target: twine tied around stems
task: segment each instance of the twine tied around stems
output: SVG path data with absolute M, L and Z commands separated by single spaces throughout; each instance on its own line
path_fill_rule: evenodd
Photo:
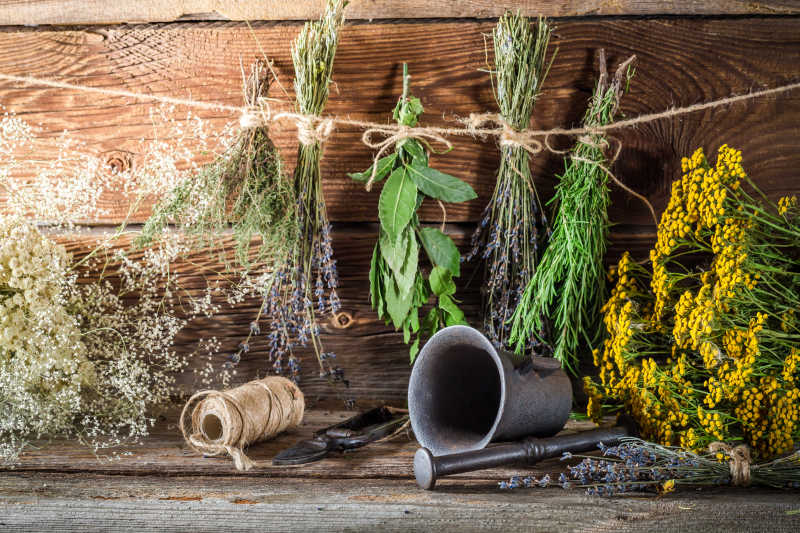
M 765 96 L 786 93 L 800 88 L 800 81 L 776 87 L 759 90 L 677 108 L 673 107 L 662 111 L 613 122 L 603 126 L 568 128 L 554 128 L 547 130 L 515 130 L 502 122 L 497 122 L 497 113 L 472 114 L 469 119 L 460 121 L 467 127 L 458 128 L 436 127 L 409 127 L 401 125 L 389 125 L 337 117 L 323 117 L 293 113 L 280 113 L 270 117 L 265 99 L 259 99 L 257 106 L 264 109 L 257 111 L 251 106 L 237 106 L 157 95 L 150 95 L 123 90 L 93 87 L 46 79 L 0 73 L 0 79 L 31 85 L 38 85 L 110 96 L 131 98 L 142 101 L 149 101 L 181 105 L 208 110 L 236 112 L 240 113 L 240 124 L 244 127 L 256 127 L 284 119 L 292 119 L 298 130 L 297 140 L 303 144 L 323 143 L 333 131 L 335 125 L 348 125 L 365 130 L 362 140 L 366 146 L 380 151 L 374 158 L 375 163 L 393 143 L 408 138 L 417 138 L 424 142 L 433 141 L 446 146 L 449 150 L 452 146 L 447 136 L 499 137 L 501 145 L 521 147 L 534 155 L 545 149 L 552 151 L 547 140 L 554 135 L 577 136 L 598 134 L 614 130 L 629 128 L 643 124 L 715 108 Z M 605 167 L 601 167 L 615 183 L 644 202 L 645 198 L 623 185 Z M 369 191 L 378 169 L 373 164 L 373 173 L 367 185 Z M 385 135 L 384 141 L 372 141 L 374 134 Z M 496 128 L 481 127 L 490 122 L 498 124 Z M 647 202 L 649 208 L 657 224 L 654 208 Z
M 438 143 L 445 147 L 445 151 L 452 150 L 452 143 L 434 128 L 412 127 L 401 125 L 392 125 L 382 126 L 368 123 L 369 127 L 364 131 L 361 141 L 368 147 L 376 151 L 374 156 L 371 175 L 365 186 L 366 190 L 370 191 L 377 174 L 378 162 L 385 152 L 399 142 L 403 140 L 412 138 L 420 141 L 430 149 L 435 152 L 431 147 L 431 143 Z M 383 140 L 378 141 L 373 139 L 374 136 L 383 136 Z
M 254 443 L 272 438 L 284 430 L 298 426 L 302 420 L 305 406 L 303 393 L 292 381 L 279 376 L 271 376 L 263 379 L 249 382 L 235 388 L 223 391 L 207 390 L 197 392 L 185 404 L 180 417 L 180 426 L 183 437 L 190 448 L 199 453 L 212 456 L 226 453 L 231 456 L 237 470 L 249 470 L 256 464 L 244 453 L 243 448 Z M 187 416 L 190 412 L 190 426 L 187 425 Z
M 722 442 L 712 442 L 708 448 L 711 453 L 723 452 L 730 457 L 729 465 L 732 485 L 745 487 L 751 484 L 751 468 L 752 460 L 749 447 L 744 444 L 735 446 Z

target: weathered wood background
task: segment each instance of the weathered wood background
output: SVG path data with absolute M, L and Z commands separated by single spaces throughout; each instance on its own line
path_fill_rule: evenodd
M 457 117 L 495 109 L 485 65 L 484 38 L 506 7 L 554 17 L 556 58 L 535 111 L 532 127 L 577 126 L 596 75 L 595 52 L 604 47 L 613 63 L 636 53 L 636 75 L 621 107 L 628 117 L 800 81 L 800 4 L 795 0 L 713 0 L 709 1 L 591 0 L 428 1 L 354 0 L 347 10 L 349 21 L 341 37 L 328 113 L 362 120 L 387 121 L 401 88 L 401 64 L 409 62 L 413 90 L 427 108 L 423 124 L 443 125 Z M 543 501 L 539 494 L 485 495 L 502 470 L 470 476 L 437 497 L 408 497 L 411 485 L 396 486 L 386 479 L 410 475 L 410 445 L 400 444 L 385 456 L 377 449 L 352 461 L 326 462 L 297 475 L 327 478 L 312 488 L 300 479 L 280 486 L 254 477 L 230 479 L 231 465 L 224 459 L 182 461 L 184 453 L 171 428 L 163 429 L 130 461 L 102 465 L 67 443 L 33 453 L 23 460 L 22 472 L 0 478 L 0 526 L 32 527 L 22 504 L 39 502 L 52 527 L 62 527 L 74 516 L 98 529 L 114 527 L 147 529 L 137 511 L 153 518 L 180 510 L 201 514 L 210 529 L 238 508 L 249 507 L 250 525 L 284 530 L 333 527 L 381 522 L 397 529 L 456 527 L 467 530 L 508 525 L 533 529 L 650 528 L 666 517 L 663 530 L 708 529 L 747 517 L 751 530 L 797 527 L 796 501 L 769 493 L 745 502 L 728 492 L 723 506 L 718 499 L 664 503 L 630 500 L 616 507 L 570 495 Z M 240 67 L 266 52 L 286 87 L 291 87 L 290 43 L 304 19 L 318 16 L 323 1 L 148 0 L 107 2 L 96 0 L 0 0 L 0 73 L 44 77 L 71 83 L 241 105 Z M 359 141 L 360 131 L 340 127 L 325 149 L 324 190 L 333 224 L 345 319 L 324 325 L 324 344 L 337 353 L 361 406 L 384 402 L 404 404 L 409 365 L 402 337 L 378 321 L 369 307 L 367 273 L 376 230 L 377 192 L 367 193 L 345 175 L 368 167 L 371 154 Z M 800 90 L 648 124 L 614 134 L 625 146 L 615 167 L 616 176 L 663 210 L 672 180 L 679 176 L 679 158 L 702 146 L 711 155 L 724 142 L 742 150 L 749 174 L 771 198 L 799 190 Z M 113 165 L 141 160 L 139 140 L 153 135 L 148 103 L 0 81 L 0 104 L 36 126 L 39 139 L 49 141 L 66 129 Z M 463 247 L 492 191 L 498 153 L 493 143 L 457 138 L 454 151 L 434 158 L 434 165 L 471 183 L 480 198 L 447 209 L 448 231 Z M 614 189 L 609 263 L 627 249 L 644 258 L 656 230 L 644 205 Z M 256 312 L 255 302 L 247 302 L 208 321 L 196 321 L 180 335 L 179 350 L 192 351 L 198 337 L 213 332 L 222 339 L 225 353 L 235 348 Z M 539 188 L 547 198 L 563 163 L 559 156 L 541 153 L 533 162 Z M 120 222 L 130 207 L 122 193 L 102 198 L 109 215 L 89 222 L 100 233 Z M 238 367 L 238 382 L 266 373 L 264 344 L 257 341 Z M 461 296 L 469 317 L 477 322 L 480 281 L 469 268 L 462 278 Z M 331 397 L 331 389 L 317 379 L 312 357 L 306 357 L 302 386 L 310 399 Z M 273 134 L 291 167 L 297 144 L 292 127 L 281 127 Z M 341 477 L 370 478 L 326 500 L 302 495 L 309 489 L 331 495 Z M 199 115 L 219 127 L 239 118 L 228 114 L 200 110 Z M 63 234 L 58 237 L 79 254 L 90 237 Z M 178 267 L 190 284 L 199 285 L 201 274 L 188 263 Z M 176 475 L 174 491 L 146 476 L 161 473 Z M 423 208 L 423 220 L 436 224 L 442 217 L 437 206 Z M 461 515 L 465 522 L 426 511 L 433 504 Z M 313 411 L 306 432 L 330 419 L 320 411 Z M 571 518 L 585 511 L 587 524 L 566 526 Z M 45 474 L 41 471 L 84 473 L 76 486 L 68 473 Z M 151 206 L 144 205 L 133 220 L 144 221 Z M 180 122 L 188 110 L 176 107 L 172 118 Z M 484 506 L 475 516 L 462 514 L 477 503 Z M 80 498 L 93 498 L 96 504 L 74 505 Z M 35 157 L 45 160 L 55 154 L 44 150 Z M 568 147 L 569 139 L 556 139 L 558 147 Z M 272 96 L 285 98 L 275 86 Z M 295 475 L 270 471 L 269 476 Z
M 534 114 L 534 128 L 577 125 L 596 76 L 595 51 L 605 47 L 612 62 L 637 54 L 637 73 L 621 106 L 627 117 L 682 106 L 800 80 L 800 15 L 747 17 L 593 17 L 555 19 L 557 56 Z M 252 31 L 242 22 L 206 22 L 68 27 L 7 27 L 0 29 L 0 72 L 49 78 L 78 84 L 241 105 L 240 60 L 246 64 L 264 52 L 272 59 L 285 86 L 291 87 L 290 43 L 299 30 L 300 22 L 252 22 Z M 456 117 L 495 109 L 489 80 L 485 72 L 484 38 L 495 22 L 472 19 L 349 21 L 341 37 L 328 113 L 364 120 L 386 121 L 401 89 L 400 65 L 404 60 L 410 64 L 413 91 L 426 107 L 425 124 L 447 124 Z M 367 303 L 367 272 L 375 231 L 378 192 L 368 193 L 345 174 L 368 167 L 371 154 L 359 141 L 360 131 L 343 127 L 336 131 L 324 153 L 324 190 L 335 229 L 335 247 L 342 279 L 341 297 L 352 322 L 326 326 L 325 343 L 337 352 L 353 386 L 353 396 L 369 403 L 381 401 L 403 402 L 409 367 L 401 337 L 375 319 Z M 771 198 L 797 189 L 797 170 L 800 160 L 795 141 L 800 130 L 800 92 L 793 92 L 648 124 L 614 134 L 625 145 L 614 172 L 629 186 L 646 195 L 659 211 L 666 205 L 670 182 L 678 176 L 680 158 L 702 145 L 711 154 L 724 142 L 743 150 L 747 170 Z M 41 139 L 54 138 L 66 129 L 92 152 L 107 156 L 110 164 L 117 164 L 121 153 L 137 165 L 141 139 L 153 136 L 148 104 L 129 99 L 1 82 L 1 104 L 38 128 Z M 436 166 L 468 181 L 480 195 L 477 200 L 448 207 L 449 231 L 464 244 L 491 193 L 498 156 L 494 143 L 458 138 L 453 152 L 433 158 Z M 654 227 L 646 207 L 620 190 L 614 190 L 610 216 L 613 222 L 609 262 L 628 248 L 643 257 L 654 236 Z M 237 345 L 255 312 L 254 303 L 222 312 L 215 323 L 194 323 L 182 336 L 180 349 L 192 350 L 200 332 L 213 331 L 223 337 L 225 354 Z M 51 22 L 96 22 L 101 14 L 116 13 L 65 2 L 35 2 L 43 15 L 55 4 L 68 19 L 50 18 Z M 675 8 L 662 8 L 665 15 L 693 13 L 742 13 L 744 2 L 677 3 Z M 544 153 L 534 159 L 535 172 L 542 195 L 549 197 L 563 158 Z M 104 227 L 121 221 L 130 208 L 122 194 L 108 194 L 101 202 L 109 215 L 91 222 Z M 265 369 L 263 343 L 257 342 L 240 366 L 238 379 L 247 380 Z M 275 137 L 291 167 L 297 143 L 292 125 L 275 128 Z M 306 360 L 303 383 L 311 397 L 331 393 L 315 375 L 314 361 Z M 315 7 L 290 8 L 306 4 L 274 2 L 285 19 L 311 15 Z M 477 278 L 460 293 L 473 319 L 479 302 Z M 454 16 L 482 15 L 479 4 L 445 2 Z M 655 2 L 621 2 L 621 14 L 653 13 Z M 564 14 L 554 3 L 520 2 L 526 11 Z M 237 118 L 225 113 L 195 112 L 219 127 Z M 377 16 L 370 3 L 353 3 L 351 17 Z M 437 205 L 423 208 L 423 220 L 436 223 L 442 217 Z M 0 21 L 16 15 L 13 1 L 0 3 Z M 416 10 L 409 4 L 407 13 L 432 15 L 434 7 Z M 178 107 L 171 118 L 182 121 L 188 110 Z M 143 221 L 150 208 L 144 205 L 133 219 Z M 137 3 L 120 2 L 128 10 L 144 9 Z M 162 16 L 146 15 L 154 20 L 175 18 L 163 11 Z M 271 96 L 286 99 L 276 85 Z M 558 139 L 556 143 L 565 148 L 570 140 Z M 591 12 L 592 2 L 578 2 Z M 54 157 L 45 150 L 37 158 Z

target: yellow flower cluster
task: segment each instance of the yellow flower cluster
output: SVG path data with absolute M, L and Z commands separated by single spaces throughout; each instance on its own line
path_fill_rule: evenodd
M 584 383 L 590 397 L 589 415 L 596 420 L 601 414 L 601 405 L 619 405 L 635 418 L 644 437 L 662 444 L 701 450 L 713 441 L 745 441 L 761 459 L 788 452 L 800 439 L 800 389 L 797 382 L 800 369 L 800 326 L 794 316 L 800 307 L 800 264 L 796 251 L 800 245 L 800 226 L 785 214 L 797 206 L 796 198 L 782 198 L 777 206 L 767 207 L 752 198 L 739 151 L 725 145 L 720 148 L 715 166 L 709 165 L 701 149 L 682 161 L 683 177 L 672 185 L 672 195 L 659 224 L 656 244 L 650 254 L 652 271 L 638 264 L 626 253 L 609 275 L 614 285 L 610 297 L 602 309 L 606 336 L 600 349 L 594 351 L 594 362 L 599 371 L 597 383 L 587 378 Z

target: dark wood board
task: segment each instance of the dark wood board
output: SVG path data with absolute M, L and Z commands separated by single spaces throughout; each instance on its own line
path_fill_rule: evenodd
M 768 0 L 760 2 L 751 2 L 743 0 L 684 0 L 674 1 L 652 0 L 506 0 L 502 1 L 482 0 L 408 0 L 400 2 L 389 0 L 351 0 L 346 12 L 349 19 L 482 18 L 498 17 L 507 9 L 520 10 L 527 15 L 566 16 L 631 15 L 670 15 L 755 14 L 780 15 L 800 12 L 797 3 L 790 0 Z M 119 0 L 112 2 L 101 0 L 0 0 L 0 25 L 43 24 L 79 24 L 152 22 L 218 20 L 276 20 L 311 19 L 319 17 L 325 5 L 325 0 L 307 0 L 300 2 L 288 0 L 271 0 L 255 2 L 243 2 L 235 0 Z
M 553 46 L 560 49 L 536 109 L 532 127 L 543 128 L 578 125 L 596 75 L 595 52 L 603 46 L 614 63 L 635 53 L 638 57 L 636 76 L 621 108 L 630 117 L 800 80 L 800 17 L 718 19 L 706 18 L 558 20 Z M 46 77 L 74 83 L 240 105 L 240 58 L 245 64 L 260 54 L 254 36 L 274 62 L 285 86 L 291 87 L 290 42 L 300 29 L 297 23 L 256 24 L 253 33 L 241 23 L 180 24 L 102 27 L 63 31 L 6 28 L 0 32 L 0 72 Z M 328 113 L 355 119 L 386 122 L 401 88 L 401 61 L 410 63 L 413 92 L 421 97 L 427 111 L 424 124 L 452 124 L 452 118 L 495 109 L 489 81 L 484 71 L 484 35 L 492 30 L 491 21 L 349 23 L 342 33 Z M 623 182 L 647 196 L 659 210 L 666 205 L 670 182 L 679 176 L 679 159 L 701 145 L 711 154 L 724 142 L 743 150 L 747 170 L 771 197 L 797 191 L 796 170 L 800 162 L 795 140 L 800 129 L 800 96 L 797 91 L 671 119 L 666 119 L 613 134 L 625 145 L 615 170 Z M 148 111 L 151 105 L 127 99 L 1 82 L 0 102 L 39 128 L 45 140 L 70 129 L 91 150 L 112 160 L 121 153 L 132 152 L 135 165 L 139 139 L 153 135 Z M 342 126 L 327 145 L 323 167 L 325 193 L 333 221 L 362 222 L 376 220 L 377 189 L 369 194 L 345 175 L 368 167 L 371 152 L 359 142 L 361 132 Z M 476 221 L 491 193 L 498 156 L 493 142 L 458 138 L 453 152 L 432 158 L 435 166 L 469 181 L 481 196 L 477 200 L 448 207 L 448 221 Z M 648 210 L 638 201 L 615 189 L 611 217 L 617 224 L 652 225 Z M 563 169 L 562 155 L 540 154 L 533 163 L 542 195 L 549 198 L 556 175 Z M 273 130 L 290 168 L 296 147 L 293 125 L 284 124 Z M 112 190 L 102 202 L 111 214 L 98 222 L 119 221 L 128 208 L 128 202 Z M 219 124 L 239 118 L 227 113 L 197 112 Z M 438 206 L 424 207 L 423 218 L 432 222 L 441 218 Z M 557 147 L 568 147 L 569 139 L 553 139 Z M 180 120 L 188 110 L 176 108 L 173 117 Z M 55 156 L 43 149 L 36 156 L 45 159 Z M 272 95 L 286 99 L 275 86 Z

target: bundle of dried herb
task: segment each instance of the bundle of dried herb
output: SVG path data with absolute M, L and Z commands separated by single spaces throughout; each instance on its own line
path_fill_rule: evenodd
M 606 159 L 604 151 L 610 145 L 606 136 L 600 133 L 580 137 L 566 161 L 566 168 L 556 188 L 555 196 L 550 202 L 557 206 L 551 237 L 536 271 L 525 288 L 512 318 L 510 342 L 515 343 L 517 351 L 522 351 L 531 337 L 551 322 L 550 339 L 545 339 L 552 347 L 554 356 L 568 369 L 575 369 L 580 348 L 591 349 L 596 343 L 599 333 L 600 311 L 605 295 L 603 260 L 607 246 L 609 191 L 607 185 Z M 583 122 L 584 126 L 588 128 L 610 124 L 619 108 L 619 100 L 632 74 L 630 67 L 631 59 L 620 65 L 613 79 L 609 80 L 605 62 L 605 55 L 601 50 L 600 59 L 601 72 Z
M 26 220 L 16 217 L 0 217 L 0 352 L 0 464 L 13 463 L 18 453 L 32 440 L 57 436 L 75 438 L 97 451 L 116 447 L 146 437 L 154 421 L 150 410 L 175 395 L 174 374 L 186 366 L 187 357 L 175 354 L 171 347 L 175 337 L 187 322 L 187 314 L 168 294 L 177 292 L 175 282 L 164 274 L 164 265 L 173 261 L 180 247 L 168 246 L 153 248 L 139 261 L 133 261 L 120 250 L 112 254 L 108 248 L 98 248 L 89 260 L 74 261 L 64 248 L 45 236 Z M 91 268 L 91 282 L 79 279 L 82 269 Z
M 444 202 L 462 202 L 475 198 L 476 194 L 469 185 L 458 179 L 429 167 L 427 147 L 417 138 L 407 138 L 398 142 L 393 153 L 378 160 L 374 176 L 372 166 L 363 172 L 350 174 L 351 178 L 361 182 L 386 180 L 379 199 L 379 238 L 373 253 L 370 270 L 370 286 L 371 304 L 381 318 L 403 331 L 405 344 L 411 342 L 410 357 L 413 362 L 419 350 L 421 335 L 431 335 L 444 326 L 467 323 L 453 296 L 456 290 L 453 279 L 460 275 L 460 255 L 453 241 L 438 228 L 422 227 L 417 212 L 426 198 Z M 424 109 L 419 99 L 409 94 L 407 67 L 404 63 L 403 94 L 393 112 L 393 117 L 400 126 L 415 127 Z M 419 267 L 420 247 L 424 249 L 432 267 L 427 276 Z M 433 294 L 437 301 L 421 321 L 418 314 Z
M 539 256 L 539 248 L 547 231 L 547 219 L 539 199 L 530 170 L 530 154 L 523 146 L 501 143 L 501 159 L 495 188 L 492 199 L 485 209 L 482 220 L 472 238 L 472 248 L 466 259 L 478 257 L 485 262 L 484 323 L 485 333 L 496 345 L 509 348 L 509 322 L 523 289 L 535 271 Z M 495 54 L 494 68 L 490 70 L 494 94 L 503 119 L 511 129 L 522 130 L 528 127 L 536 100 L 549 68 L 546 58 L 551 29 L 541 17 L 534 28 L 526 17 L 510 12 L 502 16 L 492 34 Z
M 321 368 L 320 377 L 343 382 L 343 371 L 332 364 L 336 354 L 324 351 L 320 336 L 319 317 L 339 311 L 340 304 L 336 291 L 338 277 L 333 252 L 331 230 L 321 185 L 322 139 L 300 131 L 297 164 L 294 174 L 294 194 L 300 238 L 293 245 L 286 268 L 281 271 L 274 283 L 265 294 L 265 311 L 270 318 L 270 348 L 276 371 L 280 370 L 284 356 L 288 355 L 289 373 L 296 379 L 300 367 L 292 351 L 295 344 L 306 345 L 310 340 Z M 320 116 L 327 102 L 339 33 L 344 21 L 343 9 L 347 3 L 340 0 L 328 0 L 326 12 L 319 21 L 307 22 L 292 46 L 292 56 L 295 72 L 296 112 L 305 116 Z
M 148 245 L 160 236 L 169 224 L 174 224 L 193 244 L 193 248 L 215 248 L 219 235 L 231 229 L 236 242 L 236 256 L 239 266 L 249 269 L 252 265 L 283 264 L 287 255 L 297 241 L 297 224 L 291 184 L 283 171 L 281 158 L 269 135 L 267 126 L 262 124 L 255 127 L 242 128 L 227 151 L 193 177 L 178 184 L 155 207 L 136 242 L 140 246 Z M 257 106 L 260 99 L 265 97 L 273 79 L 269 65 L 261 60 L 254 63 L 250 75 L 245 79 L 243 88 L 245 105 L 249 107 Z M 258 242 L 259 246 L 254 249 L 252 242 Z
M 707 159 L 702 149 L 682 160 L 683 176 L 672 184 L 672 194 L 658 226 L 656 243 L 650 254 L 651 266 L 638 264 L 626 253 L 610 276 L 615 285 L 603 308 L 605 335 L 602 347 L 594 351 L 594 362 L 599 372 L 598 379 L 584 378 L 589 400 L 588 414 L 598 420 L 604 409 L 623 409 L 635 419 L 643 437 L 663 445 L 677 445 L 690 450 L 702 450 L 715 441 L 747 443 L 758 461 L 768 460 L 794 450 L 800 441 L 800 319 L 800 210 L 795 196 L 784 197 L 776 203 L 769 202 L 745 174 L 741 152 L 725 145 L 719 148 L 715 164 Z

